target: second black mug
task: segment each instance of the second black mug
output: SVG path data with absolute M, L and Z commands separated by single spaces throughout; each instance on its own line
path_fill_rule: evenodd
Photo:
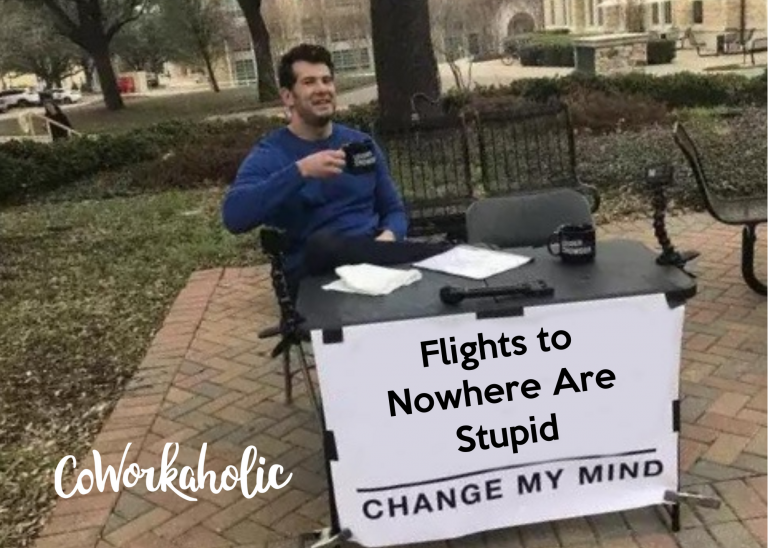
M 584 224 L 582 225 L 563 225 L 559 227 L 557 231 L 550 236 L 547 246 L 548 251 L 553 255 L 558 256 L 566 263 L 575 264 L 580 264 L 593 262 L 596 254 L 596 239 L 594 226 L 590 224 Z

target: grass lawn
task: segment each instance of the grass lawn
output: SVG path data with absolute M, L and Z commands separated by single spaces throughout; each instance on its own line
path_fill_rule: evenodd
M 101 100 L 91 104 L 66 110 L 74 129 L 85 133 L 120 132 L 172 119 L 200 121 L 210 116 L 252 111 L 275 105 L 279 103 L 259 103 L 256 99 L 256 87 L 237 87 L 223 90 L 217 94 L 209 90 L 166 95 L 134 97 L 124 96 L 126 108 L 116 112 L 106 110 Z M 351 77 L 340 76 L 337 81 L 337 89 L 341 92 L 372 84 L 376 81 L 373 76 Z M 9 119 L 0 120 L 0 135 L 22 135 L 21 130 L 15 116 Z M 46 133 L 43 123 L 38 120 L 35 130 L 40 134 Z
M 79 463 L 107 413 L 140 362 L 154 333 L 194 270 L 232 265 L 252 265 L 259 261 L 256 236 L 231 236 L 220 224 L 221 189 L 212 189 L 99 201 L 63 202 L 0 210 L 0 418 L 0 546 L 11 548 L 23 546 L 38 529 L 40 520 L 58 497 L 54 490 L 54 468 L 65 455 L 75 455 Z

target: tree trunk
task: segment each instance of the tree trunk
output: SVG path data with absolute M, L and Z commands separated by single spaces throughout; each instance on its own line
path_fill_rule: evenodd
M 108 46 L 104 40 L 103 45 L 93 45 L 90 51 L 93 58 L 101 89 L 107 109 L 114 111 L 122 109 L 124 105 L 117 83 L 116 75 L 111 60 Z
M 105 104 L 108 110 L 116 111 L 122 109 L 124 105 L 117 83 L 116 75 L 111 61 L 110 48 L 110 38 L 106 33 L 104 25 L 104 17 L 101 11 L 101 5 L 98 0 L 76 1 L 77 14 L 80 24 L 76 39 L 72 39 L 86 50 L 93 60 L 98 77 Z
M 252 40 L 257 66 L 259 102 L 273 101 L 279 97 L 274 66 L 272 56 L 269 32 L 264 21 L 261 11 L 261 0 L 237 0 L 247 21 Z
M 410 122 L 412 111 L 412 101 L 417 104 L 419 114 L 424 117 L 436 116 L 440 111 L 439 106 L 429 103 L 438 99 L 441 91 L 439 75 L 431 38 L 428 0 L 371 0 L 372 33 L 379 106 L 383 123 L 400 125 Z
M 214 71 L 209 53 L 204 48 L 201 53 L 203 58 L 208 72 L 211 85 L 214 92 L 218 93 L 220 90 Z

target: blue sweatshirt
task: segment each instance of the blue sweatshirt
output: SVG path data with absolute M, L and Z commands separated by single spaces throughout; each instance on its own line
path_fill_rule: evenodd
M 390 175 L 381 149 L 375 145 L 376 167 L 374 172 L 355 176 L 346 172 L 329 179 L 305 179 L 300 174 L 296 162 L 313 153 L 329 149 L 339 149 L 346 143 L 362 140 L 370 136 L 339 124 L 334 124 L 330 138 L 317 141 L 305 141 L 285 127 L 269 133 L 255 146 L 241 166 L 224 200 L 222 211 L 224 225 L 231 233 L 240 234 L 266 224 L 285 230 L 290 243 L 286 259 L 286 269 L 292 272 L 302 261 L 304 244 L 308 236 L 320 230 L 351 236 L 374 236 L 382 230 L 390 229 L 398 240 L 406 238 L 407 222 L 403 204 Z

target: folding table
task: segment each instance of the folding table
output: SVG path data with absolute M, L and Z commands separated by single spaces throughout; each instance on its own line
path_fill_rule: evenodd
M 669 509 L 673 529 L 680 529 L 678 495 L 679 376 L 685 302 L 696 294 L 696 280 L 677 267 L 657 265 L 655 252 L 638 242 L 626 240 L 599 240 L 594 263 L 570 266 L 541 248 L 507 250 L 534 258 L 531 263 L 478 282 L 424 269 L 422 279 L 385 296 L 365 296 L 322 289 L 337 276 L 310 277 L 302 282 L 296 307 L 311 334 L 322 402 L 321 416 L 331 509 L 331 531 L 364 546 L 384 546 L 451 539 L 483 531 L 662 504 Z M 439 295 L 443 287 L 494 290 L 537 280 L 552 288 L 552 295 L 467 298 L 457 304 L 444 304 Z

